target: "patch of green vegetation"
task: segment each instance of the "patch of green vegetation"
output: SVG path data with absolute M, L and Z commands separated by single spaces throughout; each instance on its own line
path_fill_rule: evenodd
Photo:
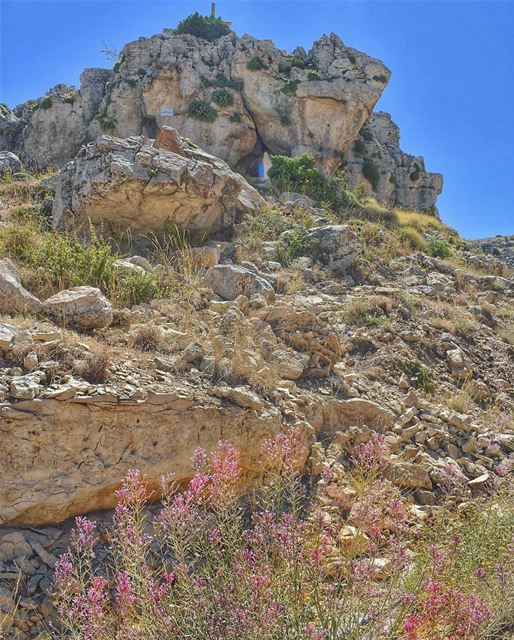
M 150 178 L 154 178 L 154 177 L 158 176 L 159 172 L 159 168 L 157 167 L 152 167 L 148 169 L 148 174 Z
M 234 101 L 233 95 L 225 89 L 216 89 L 211 96 L 213 101 L 219 106 L 223 108 L 223 107 L 227 107 L 233 105 Z
M 320 74 L 316 71 L 310 71 L 308 74 L 308 81 L 315 81 L 320 80 Z
M 39 297 L 43 298 L 66 288 L 85 285 L 99 287 L 112 301 L 121 306 L 150 301 L 158 292 L 158 283 L 152 274 L 137 272 L 127 274 L 124 270 L 120 270 L 115 267 L 115 262 L 120 256 L 112 247 L 111 243 L 97 234 L 94 229 L 90 227 L 88 244 L 83 244 L 70 232 L 52 230 L 48 220 L 42 212 L 41 205 L 17 208 L 11 223 L 0 228 L 0 257 L 10 257 L 22 270 L 25 285 Z
M 290 60 L 290 66 L 293 68 L 305 69 L 306 65 L 305 60 L 299 57 L 293 56 Z
M 362 173 L 364 177 L 371 185 L 374 191 L 376 191 L 379 183 L 380 178 L 380 174 L 376 165 L 372 160 L 366 159 L 362 166 Z
M 203 16 L 196 12 L 182 20 L 174 30 L 175 34 L 189 34 L 208 41 L 213 41 L 232 32 L 229 25 L 219 17 Z
M 371 142 L 373 139 L 373 135 L 370 129 L 366 125 L 363 125 L 359 133 L 359 134 L 363 139 L 366 142 Z
M 47 110 L 52 107 L 52 100 L 50 96 L 47 96 L 35 104 L 35 107 L 33 107 L 34 110 L 39 109 Z
M 217 112 L 207 103 L 203 101 L 197 100 L 189 105 L 188 109 L 188 113 L 189 117 L 197 120 L 201 120 L 209 122 L 214 122 L 218 116 Z
M 105 116 L 101 115 L 102 116 L 97 116 L 96 119 L 99 123 L 100 127 L 103 131 L 110 131 L 114 129 L 115 129 L 115 124 L 113 121 L 109 119 Z
M 414 170 L 410 175 L 410 179 L 413 181 L 417 181 L 420 177 L 420 170 L 421 172 L 419 165 L 416 163 L 414 163 Z
M 257 56 L 253 58 L 247 63 L 246 68 L 251 71 L 257 71 L 268 68 L 260 57 Z
M 288 265 L 295 259 L 301 256 L 306 255 L 309 251 L 307 239 L 307 229 L 299 226 L 288 230 L 283 237 L 279 238 L 277 245 L 277 255 L 280 262 L 286 265 Z
M 211 80 L 204 76 L 201 76 L 200 80 L 205 87 L 224 88 L 230 88 L 236 91 L 241 91 L 243 88 L 243 82 L 239 80 L 228 78 L 223 74 L 219 74 L 215 79 Z
M 356 59 L 354 55 L 349 55 L 349 59 L 353 66 L 354 65 L 356 64 Z
M 280 90 L 283 93 L 287 95 L 296 95 L 296 91 L 298 86 L 301 82 L 298 80 L 290 80 L 286 82 L 285 82 L 283 86 Z
M 426 240 L 428 251 L 432 256 L 442 258 L 444 259 L 449 258 L 453 255 L 450 247 L 449 243 L 442 239 L 433 237 L 430 237 Z
M 374 80 L 385 84 L 386 82 L 387 84 L 387 76 L 386 76 L 382 74 L 373 76 L 373 77 Z
M 0 103 L 0 112 L 2 115 L 7 116 L 10 112 L 10 110 L 6 103 Z
M 146 70 L 142 68 L 139 68 L 138 70 L 138 74 L 140 78 L 143 78 L 146 74 Z
M 393 175 L 391 175 L 389 179 L 389 182 L 392 184 L 396 185 L 397 183 L 397 178 Z
M 431 371 L 425 366 L 419 362 L 414 362 L 409 367 L 408 371 L 410 378 L 414 380 L 416 387 L 421 389 L 427 393 L 432 394 L 435 392 L 436 386 Z
M 366 156 L 367 152 L 367 148 L 365 144 L 362 140 L 358 139 L 353 143 L 352 148 L 354 155 L 359 156 L 357 157 L 362 157 Z
M 230 116 L 229 120 L 234 123 L 238 123 L 242 121 L 242 117 L 241 113 L 237 112 L 233 112 Z

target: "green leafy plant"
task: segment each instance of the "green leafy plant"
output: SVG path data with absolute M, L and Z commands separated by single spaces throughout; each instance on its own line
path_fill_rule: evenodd
M 379 183 L 380 178 L 380 174 L 376 165 L 372 160 L 366 159 L 362 166 L 362 173 L 364 177 L 371 185 L 374 191 L 376 191 Z
M 214 91 L 212 95 L 212 99 L 218 106 L 223 107 L 221 108 L 231 106 L 234 102 L 233 96 L 230 92 L 225 89 L 219 89 Z
M 320 80 L 320 74 L 316 71 L 310 71 L 308 74 L 308 81 L 315 81 Z
M 409 375 L 414 381 L 417 387 L 428 393 L 433 394 L 436 388 L 432 373 L 428 368 L 419 362 L 416 362 L 409 366 Z
M 241 122 L 242 121 L 242 117 L 241 113 L 237 112 L 233 112 L 230 116 L 229 118 L 230 122 L 237 123 Z
M 180 22 L 175 30 L 175 34 L 189 34 L 208 41 L 212 41 L 231 33 L 230 26 L 219 17 L 203 16 L 196 12 Z
M 268 68 L 260 57 L 257 56 L 253 58 L 247 63 L 246 68 L 251 71 L 257 71 Z
M 373 135 L 370 129 L 365 125 L 363 125 L 359 133 L 359 134 L 363 139 L 363 140 L 367 142 L 371 142 L 373 139 Z
M 416 163 L 414 163 L 414 169 L 411 173 L 410 175 L 410 179 L 413 181 L 417 181 L 420 177 L 420 170 L 421 172 L 419 165 Z
M 353 153 L 357 156 L 364 157 L 367 153 L 367 148 L 365 144 L 362 140 L 358 139 L 353 143 L 352 147 Z
M 283 93 L 287 95 L 296 95 L 296 91 L 298 86 L 301 82 L 298 80 L 290 80 L 286 82 L 280 90 Z
M 305 69 L 306 64 L 304 59 L 294 56 L 290 59 L 290 63 L 291 67 L 297 67 L 295 68 Z
M 197 120 L 201 120 L 210 122 L 214 122 L 218 116 L 217 112 L 207 103 L 203 101 L 198 100 L 193 102 L 189 105 L 188 112 L 189 117 Z
M 445 240 L 438 238 L 430 237 L 426 239 L 428 251 L 432 256 L 441 258 L 445 259 L 452 256 L 452 252 L 449 244 Z
M 387 76 L 381 74 L 379 75 L 372 76 L 374 80 L 385 84 L 387 81 Z
M 41 100 L 37 103 L 36 104 L 35 108 L 38 109 L 47 110 L 52 107 L 52 100 L 50 96 L 47 96 Z

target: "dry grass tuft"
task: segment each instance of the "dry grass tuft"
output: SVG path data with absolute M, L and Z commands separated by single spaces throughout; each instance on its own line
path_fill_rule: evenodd
M 78 362 L 74 368 L 74 373 L 88 382 L 95 384 L 106 382 L 110 376 L 109 368 L 111 361 L 111 351 L 104 345 L 98 345 L 87 354 L 84 359 Z
M 142 352 L 157 351 L 162 348 L 163 342 L 163 336 L 159 327 L 151 325 L 144 325 L 139 327 L 138 327 L 132 338 L 132 346 Z

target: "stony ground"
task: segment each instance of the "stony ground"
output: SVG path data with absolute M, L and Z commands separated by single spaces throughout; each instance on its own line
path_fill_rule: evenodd
M 230 240 L 212 240 L 200 247 L 181 246 L 167 263 L 154 254 L 125 256 L 115 267 L 127 273 L 166 279 L 167 287 L 146 301 L 121 307 L 88 283 L 60 294 L 53 283 L 36 278 L 39 267 L 29 266 L 13 243 L 12 228 L 17 208 L 34 206 L 40 196 L 36 182 L 3 185 L 3 221 L 0 231 L 0 296 L 6 313 L 0 317 L 0 430 L 5 461 L 0 470 L 0 611 L 14 615 L 9 637 L 37 637 L 51 613 L 51 577 L 57 554 L 67 546 L 70 516 L 113 506 L 115 482 L 131 467 L 140 466 L 152 480 L 172 467 L 184 481 L 192 474 L 186 459 L 197 443 L 212 447 L 220 437 L 232 438 L 249 452 L 244 464 L 249 479 L 259 477 L 259 441 L 295 423 L 303 430 L 312 452 L 305 468 L 313 478 L 329 467 L 331 489 L 319 500 L 344 526 L 344 503 L 353 496 L 344 471 L 356 445 L 370 441 L 376 432 L 384 434 L 389 454 L 387 479 L 402 491 L 406 502 L 420 521 L 447 503 L 450 484 L 458 484 L 460 504 L 490 492 L 512 471 L 514 442 L 514 281 L 506 263 L 473 250 L 430 215 L 400 213 L 429 226 L 416 233 L 450 243 L 452 256 L 444 259 L 410 247 L 379 221 L 337 220 L 304 198 L 285 198 L 285 203 L 270 202 L 290 231 L 256 233 L 255 223 L 246 219 Z M 287 254 L 288 240 L 300 220 L 309 220 L 304 253 Z M 358 540 L 358 528 L 348 527 L 346 537 Z

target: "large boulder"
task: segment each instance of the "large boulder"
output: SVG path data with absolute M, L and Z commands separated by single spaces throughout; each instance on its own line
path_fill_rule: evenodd
M 113 308 L 110 302 L 99 289 L 87 286 L 81 286 L 62 291 L 49 298 L 44 302 L 43 309 L 51 320 L 59 324 L 80 329 L 91 330 L 104 328 L 110 325 L 113 319 Z
M 308 53 L 296 51 L 293 56 L 279 49 L 269 40 L 258 40 L 250 36 L 237 37 L 232 34 L 211 42 L 167 31 L 150 38 L 141 38 L 125 46 L 113 72 L 99 69 L 87 69 L 82 76 L 80 90 L 58 84 L 43 99 L 20 106 L 15 110 L 21 134 L 14 137 L 12 149 L 31 164 L 59 166 L 72 159 L 81 145 L 106 131 L 122 138 L 138 135 L 154 137 L 163 125 L 170 125 L 212 154 L 236 167 L 255 174 L 264 151 L 292 155 L 309 152 L 329 174 L 335 170 L 386 86 L 391 73 L 381 62 L 344 45 L 337 35 L 323 36 Z
M 38 313 L 42 307 L 42 303 L 22 286 L 20 278 L 13 263 L 8 259 L 4 259 L 0 261 L 0 313 Z
M 222 298 L 226 300 L 234 300 L 240 295 L 244 295 L 249 298 L 255 294 L 260 294 L 269 301 L 273 301 L 274 297 L 274 291 L 269 282 L 249 269 L 238 265 L 216 265 L 208 270 L 205 277 L 207 282 L 214 292 Z
M 65 225 L 69 222 L 109 226 L 120 231 L 128 229 L 136 233 L 160 232 L 166 224 L 173 223 L 181 228 L 208 232 L 221 230 L 232 225 L 238 217 L 244 213 L 257 210 L 264 202 L 261 196 L 238 174 L 232 171 L 226 163 L 200 150 L 181 138 L 171 129 L 176 144 L 174 152 L 163 147 L 163 140 L 152 141 L 142 136 L 124 139 L 102 136 L 82 149 L 75 159 L 60 172 L 56 181 L 53 220 L 56 225 Z
M 335 273 L 344 273 L 352 267 L 361 254 L 361 249 L 359 241 L 356 235 L 348 225 L 329 225 L 312 229 L 307 235 L 307 245 L 312 255 L 312 257 L 331 269 Z
M 0 151 L 0 175 L 6 172 L 16 173 L 20 171 L 22 167 L 21 161 L 19 159 L 14 153 L 7 151 Z

